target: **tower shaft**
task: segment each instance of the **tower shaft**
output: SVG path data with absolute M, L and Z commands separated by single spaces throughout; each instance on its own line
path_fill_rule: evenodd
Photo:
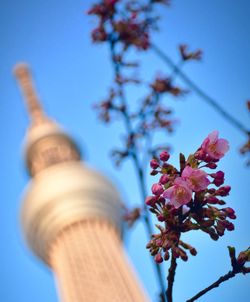
M 136 279 L 133 271 L 122 248 L 120 240 L 117 231 L 113 226 L 102 219 L 91 219 L 71 225 L 60 234 L 51 249 L 50 256 L 51 266 L 55 274 L 61 294 L 61 298 L 63 302 L 76 302 L 80 301 L 97 302 L 139 302 L 148 301 Z

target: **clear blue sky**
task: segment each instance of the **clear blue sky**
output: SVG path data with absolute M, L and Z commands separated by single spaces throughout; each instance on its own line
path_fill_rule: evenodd
M 106 46 L 92 46 L 89 35 L 90 30 L 95 24 L 94 19 L 84 15 L 92 1 L 71 1 L 67 0 L 35 1 L 25 0 L 1 1 L 0 20 L 0 67 L 1 161 L 0 177 L 1 181 L 0 228 L 1 249 L 0 266 L 1 272 L 0 301 L 7 302 L 53 302 L 57 301 L 55 288 L 51 272 L 47 269 L 32 255 L 23 242 L 19 222 L 19 213 L 23 188 L 28 180 L 22 159 L 22 143 L 28 123 L 27 116 L 15 81 L 11 73 L 14 64 L 20 61 L 26 61 L 31 65 L 35 75 L 36 85 L 47 112 L 61 123 L 77 140 L 85 151 L 85 157 L 91 165 L 104 173 L 116 183 L 128 205 L 139 204 L 140 200 L 135 179 L 130 164 L 125 164 L 124 168 L 117 172 L 111 165 L 108 155 L 111 145 L 119 144 L 120 134 L 123 129 L 121 125 L 108 128 L 97 122 L 95 113 L 91 108 L 92 104 L 105 97 L 112 77 L 112 72 L 108 59 Z M 249 75 L 250 59 L 250 3 L 246 0 L 214 0 L 210 1 L 188 0 L 174 0 L 171 8 L 161 12 L 162 18 L 162 32 L 155 37 L 155 42 L 175 60 L 177 59 L 176 45 L 181 42 L 189 43 L 193 47 L 201 47 L 205 54 L 202 63 L 189 65 L 185 69 L 192 79 L 218 100 L 227 110 L 239 118 L 245 125 L 249 125 L 249 117 L 244 103 L 250 96 L 250 79 Z M 226 183 L 232 185 L 232 193 L 227 199 L 229 205 L 237 210 L 236 230 L 225 235 L 219 242 L 213 242 L 204 234 L 195 233 L 189 237 L 188 241 L 198 248 L 198 255 L 179 265 L 174 292 L 176 302 L 184 301 L 198 291 L 229 270 L 230 266 L 226 246 L 233 245 L 239 250 L 246 248 L 250 244 L 249 226 L 249 171 L 244 166 L 244 161 L 237 151 L 246 138 L 194 94 L 190 94 L 188 98 L 171 103 L 180 122 L 174 135 L 163 139 L 173 145 L 173 160 L 175 161 L 179 151 L 188 154 L 196 149 L 206 135 L 214 129 L 219 129 L 221 136 L 230 140 L 231 150 L 221 162 L 220 168 L 226 172 Z M 139 223 L 126 238 L 126 247 L 146 288 L 150 291 L 153 302 L 155 295 L 155 283 L 149 256 L 144 249 L 146 242 L 142 227 Z M 223 301 L 232 302 L 236 301 L 245 302 L 250 300 L 249 284 L 250 276 L 239 276 L 223 285 L 201 300 L 205 302 Z M 150 79 L 155 71 L 168 71 L 154 54 L 143 55 L 144 73 Z M 148 178 L 148 187 L 155 180 Z M 135 98 L 140 96 L 134 92 Z

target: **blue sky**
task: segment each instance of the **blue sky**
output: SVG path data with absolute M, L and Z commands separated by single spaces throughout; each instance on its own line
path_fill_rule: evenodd
M 116 183 L 126 203 L 131 206 L 140 204 L 140 197 L 131 164 L 127 163 L 118 171 L 114 169 L 107 155 L 112 146 L 120 144 L 120 139 L 123 128 L 119 123 L 107 127 L 98 122 L 92 105 L 105 97 L 112 78 L 112 72 L 106 47 L 92 44 L 89 35 L 90 30 L 96 24 L 94 18 L 87 17 L 85 13 L 93 1 L 40 1 L 20 0 L 18 1 L 2 1 L 0 13 L 0 105 L 1 123 L 0 138 L 2 143 L 0 172 L 2 199 L 0 206 L 1 274 L 0 301 L 8 302 L 25 301 L 23 302 L 57 301 L 55 287 L 51 272 L 32 255 L 23 242 L 19 221 L 22 192 L 28 181 L 23 161 L 23 140 L 28 123 L 27 115 L 17 86 L 12 74 L 12 68 L 18 61 L 27 61 L 32 67 L 38 92 L 48 113 L 67 129 L 80 144 L 90 165 L 100 170 Z M 249 21 L 250 7 L 249 1 L 217 0 L 207 1 L 189 0 L 185 1 L 175 0 L 171 8 L 161 11 L 162 18 L 161 25 L 162 31 L 154 36 L 154 41 L 176 61 L 178 59 L 176 48 L 179 43 L 187 43 L 194 48 L 198 47 L 204 49 L 204 58 L 201 63 L 194 63 L 186 66 L 185 70 L 193 80 L 212 96 L 229 112 L 236 116 L 244 125 L 249 125 L 249 117 L 244 102 L 250 98 L 250 79 L 249 75 L 250 57 L 250 25 Z M 183 301 L 228 271 L 230 267 L 226 246 L 233 245 L 239 250 L 245 249 L 249 244 L 250 237 L 249 232 L 249 171 L 244 165 L 244 161 L 237 150 L 246 141 L 244 136 L 195 95 L 191 93 L 187 98 L 170 104 L 175 111 L 175 115 L 180 121 L 174 134 L 169 137 L 158 137 L 173 145 L 173 162 L 174 164 L 180 151 L 188 155 L 197 148 L 208 133 L 215 129 L 220 131 L 221 136 L 229 140 L 231 148 L 229 154 L 221 161 L 220 168 L 226 172 L 226 183 L 232 185 L 232 192 L 227 199 L 229 206 L 235 208 L 238 217 L 235 231 L 227 234 L 217 242 L 213 242 L 204 234 L 195 233 L 188 237 L 188 241 L 198 249 L 198 255 L 179 265 L 174 289 L 175 301 Z M 140 223 L 126 237 L 126 247 L 141 279 L 155 301 L 156 286 L 149 256 L 145 250 L 146 239 L 143 231 L 143 227 Z M 249 275 L 236 277 L 200 300 L 206 302 L 222 300 L 229 302 L 237 300 L 242 302 L 250 300 Z M 169 70 L 152 52 L 141 56 L 144 66 L 141 74 L 151 80 L 156 70 L 166 74 Z M 139 98 L 139 93 L 133 90 L 133 98 Z M 148 189 L 154 180 L 150 176 L 148 182 Z

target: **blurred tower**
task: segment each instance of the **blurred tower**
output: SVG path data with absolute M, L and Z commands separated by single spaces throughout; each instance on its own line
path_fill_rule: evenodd
M 34 253 L 50 266 L 54 273 L 58 284 L 61 301 L 66 302 L 135 302 L 148 301 L 127 259 L 121 244 L 120 233 L 121 203 L 119 195 L 111 183 L 103 176 L 80 162 L 80 151 L 74 142 L 56 123 L 46 116 L 33 89 L 30 75 L 27 66 L 23 64 L 18 64 L 15 69 L 15 74 L 20 84 L 31 119 L 31 125 L 28 130 L 26 138 L 26 161 L 28 170 L 32 178 L 27 188 L 22 209 L 22 227 L 28 244 Z

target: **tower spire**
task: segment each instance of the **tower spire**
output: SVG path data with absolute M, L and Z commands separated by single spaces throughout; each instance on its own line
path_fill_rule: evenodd
M 18 63 L 14 68 L 14 73 L 16 78 L 19 83 L 21 90 L 23 94 L 24 98 L 28 111 L 32 123 L 37 124 L 42 122 L 48 119 L 45 114 L 42 107 L 33 85 L 31 73 L 28 65 L 24 63 Z

